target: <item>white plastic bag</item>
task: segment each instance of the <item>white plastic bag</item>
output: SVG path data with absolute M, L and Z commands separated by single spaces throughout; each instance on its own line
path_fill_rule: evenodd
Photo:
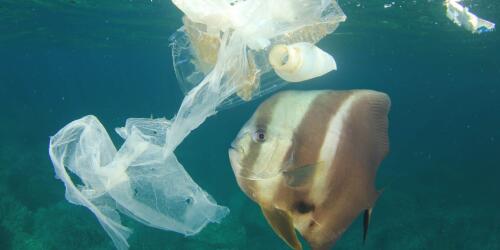
M 110 236 L 118 249 L 128 249 L 128 244 L 126 240 L 132 231 L 121 224 L 119 211 L 149 226 L 190 235 L 196 234 L 209 222 L 219 222 L 228 212 L 227 208 L 218 206 L 190 177 L 172 153 L 164 159 L 162 148 L 165 143 L 165 131 L 171 123 L 164 119 L 129 119 L 125 128 L 118 129 L 126 141 L 118 152 L 101 123 L 93 116 L 86 116 L 67 125 L 51 138 L 49 151 L 57 177 L 63 181 L 66 187 L 66 199 L 74 204 L 86 206 L 94 213 L 103 227 Z M 76 185 L 67 170 L 79 179 L 80 185 Z
M 273 46 L 287 44 L 305 42 L 313 44 L 334 31 L 341 22 L 345 21 L 346 17 L 336 2 L 331 0 L 304 0 L 270 1 L 257 0 L 237 1 L 219 0 L 207 1 L 175 0 L 173 1 L 186 15 L 183 20 L 184 24 L 171 38 L 171 42 L 175 72 L 181 88 L 186 95 L 195 86 L 201 83 L 214 68 L 216 64 L 229 64 L 221 59 L 222 53 L 221 45 L 225 36 L 231 37 L 231 44 L 225 44 L 226 48 L 230 46 L 239 46 L 240 54 L 235 56 L 241 56 L 240 64 L 226 66 L 228 72 L 217 73 L 234 74 L 232 78 L 223 78 L 221 84 L 236 89 L 236 95 L 230 95 L 218 108 L 228 108 L 274 91 L 285 85 L 285 81 L 274 74 L 268 60 L 268 55 Z M 212 12 L 213 8 L 226 10 L 221 12 Z

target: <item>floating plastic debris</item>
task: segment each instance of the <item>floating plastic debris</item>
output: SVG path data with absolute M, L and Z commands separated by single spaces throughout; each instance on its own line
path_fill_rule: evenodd
M 228 88 L 235 88 L 235 95 L 225 96 L 222 104 L 218 108 L 228 108 L 264 95 L 286 85 L 285 81 L 273 72 L 273 67 L 267 59 L 271 49 L 280 44 L 309 43 L 313 46 L 321 39 L 335 30 L 341 22 L 345 21 L 346 17 L 335 1 L 327 0 L 249 1 L 242 1 L 214 0 L 210 1 L 192 0 L 172 0 L 186 15 L 183 19 L 184 26 L 171 37 L 171 42 L 175 72 L 181 88 L 186 95 L 196 86 L 206 84 L 208 80 L 220 82 L 221 86 Z
M 230 107 L 272 91 L 286 83 L 274 74 L 295 59 L 306 60 L 298 72 L 291 71 L 290 80 L 307 80 L 337 68 L 333 58 L 313 44 L 332 32 L 347 18 L 334 0 L 294 0 L 280 1 L 258 0 L 173 0 L 174 4 L 185 13 L 184 26 L 172 36 L 172 47 L 175 72 L 185 93 L 185 97 L 174 119 L 128 119 L 124 128 L 120 128 L 115 131 L 125 140 L 119 149 L 115 147 L 105 129 L 96 117 L 90 115 L 69 123 L 50 139 L 49 152 L 57 177 L 65 184 L 67 201 L 84 206 L 93 212 L 118 249 L 128 249 L 127 239 L 132 231 L 121 224 L 120 213 L 152 227 L 188 235 L 196 234 L 211 222 L 218 222 L 230 212 L 227 208 L 217 205 L 210 195 L 198 186 L 174 155 L 174 151 L 181 142 L 208 117 L 216 114 L 218 109 Z M 282 53 L 273 68 L 269 61 L 269 53 L 277 46 L 286 46 L 300 43 L 318 55 L 296 55 Z M 312 67 L 317 56 L 326 60 L 331 57 L 329 68 L 319 70 Z
M 165 119 L 128 119 L 125 127 L 116 130 L 126 140 L 122 147 L 117 151 L 105 129 L 95 116 L 86 116 L 67 125 L 50 139 L 49 153 L 57 176 L 66 186 L 66 199 L 73 204 L 86 206 L 93 212 L 114 243 L 117 249 L 128 249 L 127 239 L 132 231 L 121 224 L 119 212 L 152 227 L 181 233 L 185 235 L 196 234 L 210 222 L 219 222 L 230 210 L 217 205 L 210 196 L 195 183 L 177 160 L 173 153 L 165 157 L 162 149 L 165 144 L 165 133 L 171 122 Z M 81 185 L 76 185 L 66 170 L 80 179 Z
M 447 14 L 446 12 L 447 17 L 451 20 L 457 25 L 464 28 L 470 32 L 479 34 L 493 31 L 495 28 L 495 23 L 482 19 L 478 17 L 474 14 L 470 12 L 468 8 L 463 6 L 459 4 L 460 0 L 445 0 L 445 5 L 447 9 Z
M 321 76 L 333 70 L 337 69 L 336 63 L 333 57 L 324 51 L 315 46 L 310 43 L 306 43 L 302 42 L 288 45 L 282 44 L 277 45 L 272 48 L 269 54 L 269 61 L 277 75 L 288 82 L 300 82 Z

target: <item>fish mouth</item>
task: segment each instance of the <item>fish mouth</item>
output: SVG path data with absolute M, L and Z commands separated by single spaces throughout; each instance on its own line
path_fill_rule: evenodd
M 241 152 L 238 148 L 231 145 L 231 146 L 228 151 L 230 163 L 235 173 L 239 173 L 242 167 L 240 162 Z
M 234 141 L 233 141 L 230 146 L 229 151 L 235 151 L 239 153 L 244 153 L 244 152 L 243 148 Z

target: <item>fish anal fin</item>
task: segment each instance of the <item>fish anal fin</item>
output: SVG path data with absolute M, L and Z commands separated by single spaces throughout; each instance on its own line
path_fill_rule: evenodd
M 304 186 L 308 184 L 310 184 L 313 179 L 316 170 L 319 166 L 323 165 L 323 162 L 318 162 L 318 163 L 301 166 L 291 170 L 288 170 L 283 173 L 285 177 L 286 183 L 288 186 L 293 187 L 297 187 Z
M 368 231 L 369 224 L 371 219 L 372 209 L 373 208 L 369 208 L 364 211 L 363 222 L 363 244 L 365 244 Z
M 286 212 L 280 209 L 272 207 L 261 207 L 263 213 L 266 219 L 273 229 L 276 234 L 282 239 L 291 247 L 296 250 L 302 250 L 302 245 L 298 239 L 294 228 L 292 219 L 290 215 Z

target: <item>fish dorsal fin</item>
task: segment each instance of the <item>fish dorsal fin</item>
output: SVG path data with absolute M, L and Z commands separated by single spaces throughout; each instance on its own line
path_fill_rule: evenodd
M 292 219 L 290 215 L 286 212 L 280 209 L 273 207 L 267 208 L 261 207 L 263 213 L 266 219 L 273 229 L 276 234 L 282 239 L 291 247 L 296 250 L 302 250 L 302 246 L 296 235 L 294 228 Z
M 368 229 L 371 217 L 372 212 L 372 208 L 368 209 L 367 208 L 364 212 L 363 225 L 363 244 L 365 244 L 368 231 Z
M 318 166 L 324 165 L 323 164 L 323 162 L 318 162 L 320 163 L 305 165 L 291 170 L 287 170 L 282 173 L 285 177 L 286 184 L 291 187 L 298 187 L 303 186 L 308 184 L 313 180 L 314 174 Z

